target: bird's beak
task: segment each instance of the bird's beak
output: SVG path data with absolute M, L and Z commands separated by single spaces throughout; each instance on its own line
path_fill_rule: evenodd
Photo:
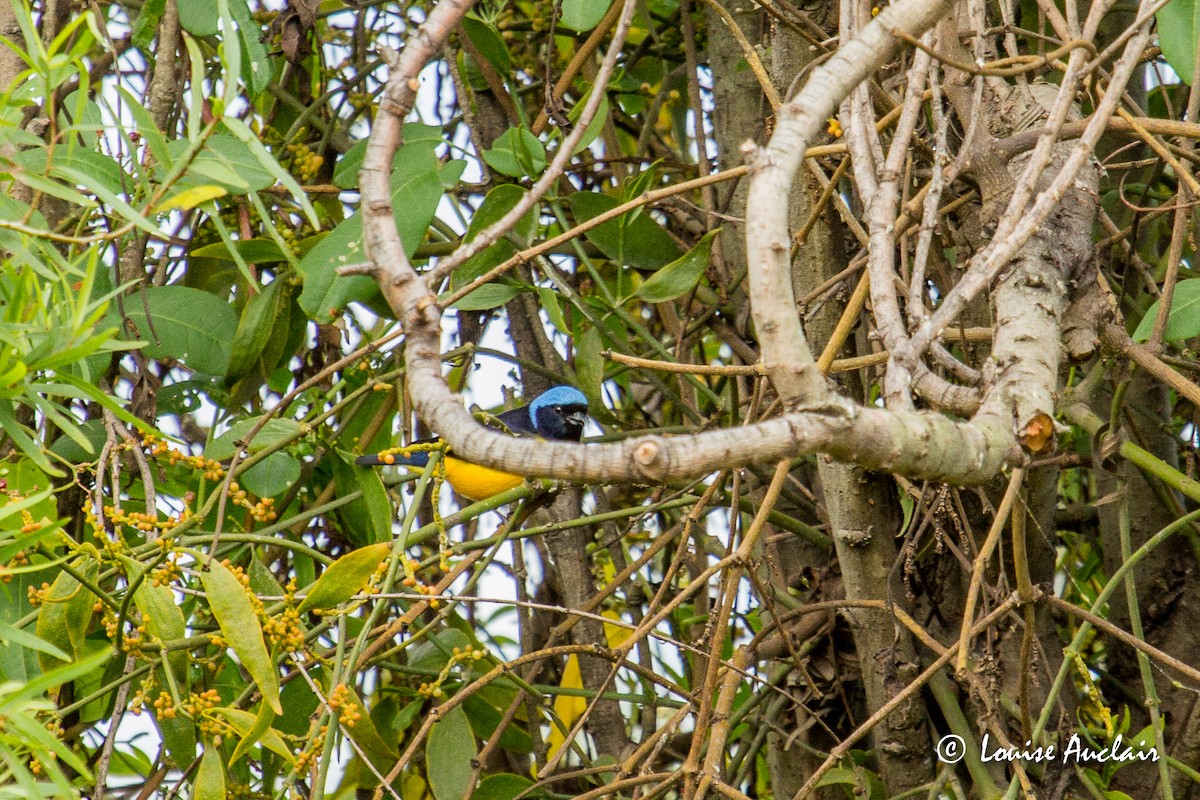
M 586 424 L 588 415 L 586 411 L 572 411 L 565 416 L 566 420 L 573 425 L 583 428 Z

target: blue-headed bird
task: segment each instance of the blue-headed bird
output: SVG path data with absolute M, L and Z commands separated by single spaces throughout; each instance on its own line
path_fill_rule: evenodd
M 494 419 L 508 432 L 517 436 L 533 436 L 554 440 L 579 442 L 588 416 L 588 401 L 581 391 L 569 386 L 556 386 L 542 393 L 529 404 L 500 413 Z M 458 493 L 472 500 L 482 500 L 521 485 L 524 480 L 522 476 L 493 469 L 459 459 L 448 453 L 443 458 L 446 479 Z M 430 454 L 426 451 L 405 453 L 401 447 L 378 454 L 358 457 L 355 463 L 364 466 L 397 465 L 421 472 L 428 464 Z M 439 441 L 434 439 L 413 443 L 419 444 Z

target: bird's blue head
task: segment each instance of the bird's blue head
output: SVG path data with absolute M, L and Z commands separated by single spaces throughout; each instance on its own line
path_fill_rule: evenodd
M 530 419 L 538 434 L 549 439 L 579 441 L 586 423 L 588 411 L 588 402 L 586 396 L 574 387 L 566 386 L 556 386 L 542 393 L 529 406 Z

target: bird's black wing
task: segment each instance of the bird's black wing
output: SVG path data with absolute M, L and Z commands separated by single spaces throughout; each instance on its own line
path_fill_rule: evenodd
M 538 435 L 530 416 L 528 405 L 502 412 L 494 416 L 512 433 L 518 435 Z

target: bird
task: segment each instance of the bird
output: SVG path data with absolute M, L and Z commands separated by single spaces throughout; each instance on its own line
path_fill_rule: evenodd
M 559 385 L 544 391 L 530 403 L 498 414 L 493 419 L 508 432 L 516 436 L 532 436 L 561 441 L 580 441 L 588 414 L 588 402 L 586 396 L 573 386 Z M 521 485 L 525 481 L 523 476 L 494 469 L 462 460 L 447 452 L 442 458 L 446 479 L 459 494 L 471 500 L 480 501 Z M 393 448 L 377 454 L 359 456 L 354 463 L 362 466 L 399 465 L 418 472 L 428 465 L 429 451 L 410 452 L 400 448 Z M 412 443 L 427 444 L 439 442 L 437 438 Z

